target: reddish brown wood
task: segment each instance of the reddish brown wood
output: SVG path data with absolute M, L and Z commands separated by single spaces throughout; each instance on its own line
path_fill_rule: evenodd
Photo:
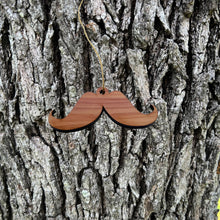
M 220 161 L 217 168 L 217 174 L 220 174 Z
M 130 102 L 125 95 L 118 91 L 116 91 L 109 93 L 105 87 L 104 95 L 101 87 L 95 92 L 97 93 L 88 92 L 83 95 L 72 110 L 66 117 L 62 119 L 58 119 L 53 116 L 53 111 L 51 111 L 48 119 L 51 126 L 57 130 L 66 132 L 71 131 L 75 131 L 80 130 L 94 123 L 100 116 L 103 110 L 105 110 L 111 119 L 118 124 L 122 126 L 133 128 L 143 128 L 151 124 L 156 120 L 158 116 L 158 112 L 155 106 L 153 106 L 154 109 L 152 113 L 146 114 L 140 113 Z

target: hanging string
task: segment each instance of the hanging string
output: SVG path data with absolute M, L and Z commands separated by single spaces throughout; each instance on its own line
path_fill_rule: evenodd
M 91 42 L 88 36 L 84 26 L 81 20 L 80 15 L 80 9 L 82 5 L 84 0 L 82 0 L 78 8 L 78 19 L 82 28 L 83 28 L 84 33 L 87 40 L 89 42 L 97 56 L 100 64 L 102 76 L 102 83 L 103 91 L 105 91 L 105 82 L 104 78 L 103 65 L 99 54 L 94 46 Z

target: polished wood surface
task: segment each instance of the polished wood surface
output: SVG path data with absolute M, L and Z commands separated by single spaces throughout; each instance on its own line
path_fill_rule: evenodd
M 150 125 L 156 120 L 158 116 L 158 112 L 155 106 L 153 106 L 154 109 L 152 113 L 146 114 L 140 113 L 130 102 L 125 95 L 118 91 L 116 91 L 109 93 L 106 87 L 104 93 L 102 87 L 97 89 L 96 93 L 88 92 L 83 95 L 79 100 L 72 110 L 66 117 L 62 119 L 58 119 L 53 116 L 54 111 L 51 111 L 48 119 L 51 126 L 57 130 L 67 132 L 80 130 L 94 123 L 100 117 L 103 110 L 105 111 L 114 122 L 120 125 L 125 127 L 136 128 L 143 128 Z

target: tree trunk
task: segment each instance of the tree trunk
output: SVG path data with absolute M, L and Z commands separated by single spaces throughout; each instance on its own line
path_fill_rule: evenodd
M 99 52 L 104 65 L 106 87 L 111 91 L 118 90 L 123 92 L 139 111 L 148 112 L 150 104 L 155 104 L 159 111 L 159 117 L 154 124 L 144 129 L 132 129 L 122 128 L 116 124 L 105 114 L 91 127 L 78 132 L 64 133 L 52 130 L 47 119 L 49 113 L 53 108 L 57 112 L 56 117 L 63 117 L 69 113 L 83 93 L 90 91 L 94 93 L 101 84 L 101 73 L 97 57 L 86 40 L 77 18 L 78 0 L 1 0 L 0 5 L 0 154 L 0 219 L 37 219 L 104 220 L 134 219 L 165 220 L 183 219 L 196 220 L 212 220 L 217 218 L 217 203 L 220 193 L 219 180 L 220 176 L 216 173 L 220 155 L 220 118 L 219 114 L 220 88 L 219 83 L 220 79 L 219 38 L 220 29 L 219 6 L 218 0 L 97 0 L 85 1 L 81 11 L 81 17 L 86 26 L 90 38 Z

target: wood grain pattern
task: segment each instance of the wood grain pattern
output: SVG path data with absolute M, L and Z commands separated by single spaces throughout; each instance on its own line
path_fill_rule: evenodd
M 62 119 L 58 119 L 53 116 L 54 111 L 51 111 L 48 119 L 51 126 L 57 130 L 66 132 L 73 131 L 77 131 L 82 129 L 94 123 L 101 116 L 103 109 L 114 122 L 122 126 L 132 128 L 143 128 L 148 126 L 156 120 L 158 116 L 158 112 L 155 106 L 153 106 L 154 110 L 148 114 L 144 114 L 138 111 L 130 102 L 125 95 L 118 91 L 116 91 L 109 93 L 106 87 L 103 95 L 102 87 L 97 89 L 96 93 L 88 92 L 83 95 L 72 110 L 66 117 Z

